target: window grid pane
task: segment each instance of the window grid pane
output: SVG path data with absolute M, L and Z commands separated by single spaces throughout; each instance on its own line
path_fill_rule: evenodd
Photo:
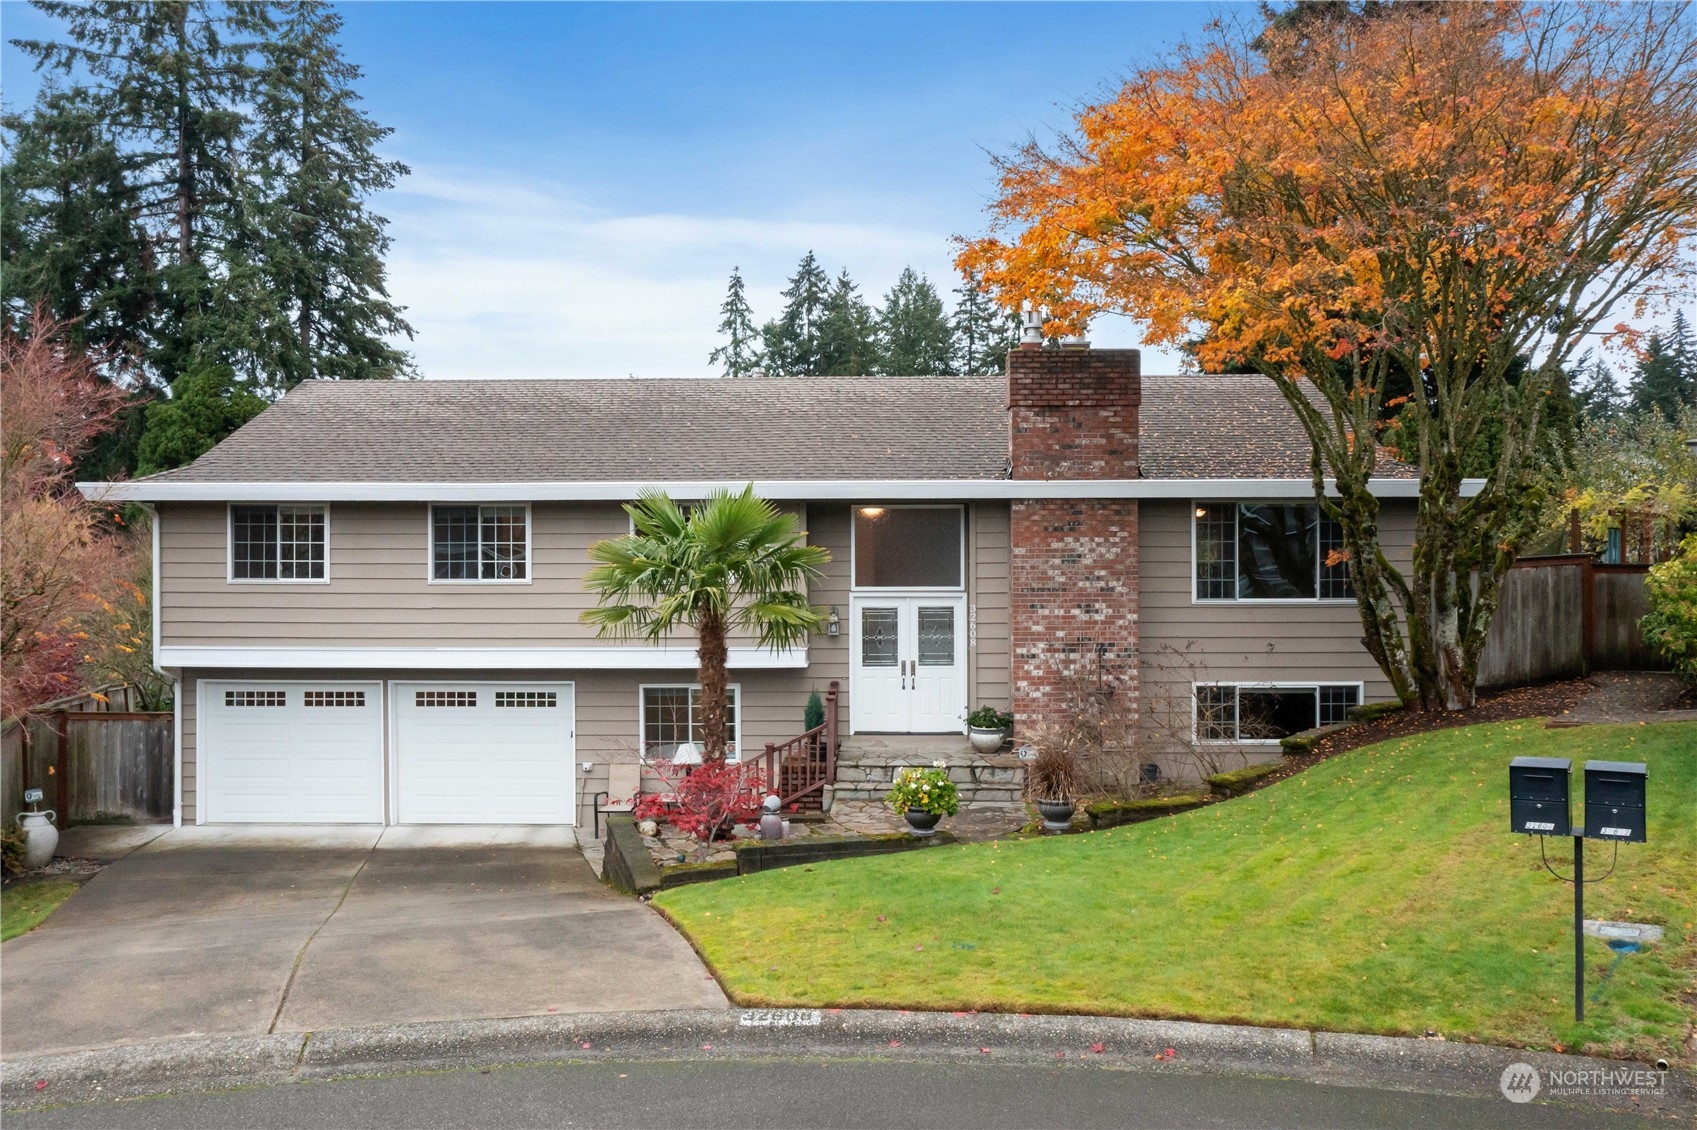
M 462 708 L 477 707 L 477 691 L 416 691 L 415 696 L 415 706 L 422 708 L 444 707 L 449 708 Z
M 231 510 L 232 546 L 232 576 L 236 579 L 276 579 L 278 562 L 278 508 L 274 506 L 233 506 Z
M 1354 593 L 1349 576 L 1342 525 L 1336 520 L 1322 513 L 1319 522 L 1319 598 L 1324 599 L 1353 599 Z M 1335 555 L 1336 561 L 1329 564 Z
M 1198 739 L 1206 741 L 1222 741 L 1235 740 L 1237 736 L 1237 713 L 1236 688 L 1232 686 L 1199 686 L 1195 689 L 1196 703 L 1196 730 Z
M 1237 597 L 1236 507 L 1228 503 L 1197 506 L 1195 511 L 1196 533 L 1196 599 L 1201 600 L 1231 600 Z
M 480 508 L 481 557 L 481 580 L 522 580 L 525 576 L 525 511 L 523 507 L 492 506 Z
M 278 579 L 309 580 L 323 579 L 325 558 L 325 522 L 323 509 L 315 506 L 278 506 L 277 512 L 278 546 Z
M 432 508 L 433 534 L 433 577 L 438 580 L 477 580 L 475 568 L 478 552 L 478 508 L 463 506 L 441 506 Z
M 1319 689 L 1319 723 L 1322 726 L 1339 724 L 1347 721 L 1347 710 L 1359 704 L 1359 688 L 1354 686 L 1324 686 Z
M 287 692 L 279 690 L 227 690 L 225 694 L 225 707 L 282 707 L 287 705 Z

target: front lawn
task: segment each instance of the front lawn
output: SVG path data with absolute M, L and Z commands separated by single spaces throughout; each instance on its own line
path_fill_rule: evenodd
M 1694 1012 L 1679 996 L 1691 992 L 1697 940 L 1697 725 L 1673 724 L 1545 730 L 1539 719 L 1429 732 L 1351 751 L 1251 795 L 1171 818 L 1087 835 L 969 845 L 787 869 L 664 892 L 654 902 L 688 934 L 740 1005 L 857 1006 L 1115 1014 L 1394 1034 L 1441 1033 L 1448 1038 L 1627 1054 L 1674 1054 Z M 1578 790 L 1585 758 L 1649 763 L 1649 844 L 1621 846 L 1614 876 L 1587 886 L 1587 916 L 1660 923 L 1668 929 L 1663 945 L 1622 958 L 1594 939 L 1587 953 L 1587 1022 L 1572 1022 L 1571 887 L 1549 876 L 1540 860 L 1539 839 L 1508 832 L 1506 764 L 1518 755 L 1572 757 Z M 1586 876 L 1607 872 L 1613 846 L 1590 843 Z M 1551 864 L 1564 874 L 1572 863 L 1569 841 L 1551 841 Z
M 32 930 L 78 889 L 78 883 L 57 880 L 39 880 L 19 883 L 0 892 L 0 941 L 8 940 Z

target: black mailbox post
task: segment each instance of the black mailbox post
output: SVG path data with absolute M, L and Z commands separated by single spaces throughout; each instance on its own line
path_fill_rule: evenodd
M 1570 835 L 1569 790 L 1572 763 L 1567 759 L 1539 757 L 1516 757 L 1510 763 L 1511 832 L 1551 836 L 1566 836 Z
M 1623 842 L 1646 842 L 1646 766 L 1640 763 L 1588 760 L 1585 765 L 1585 833 L 1586 837 Z
M 1510 763 L 1511 832 L 1571 838 L 1573 847 L 1573 877 L 1564 880 L 1574 885 L 1574 965 L 1576 1022 L 1584 1020 L 1584 937 L 1583 933 L 1584 839 L 1589 838 L 1626 842 L 1647 842 L 1645 764 L 1590 760 L 1585 765 L 1585 819 L 1579 826 L 1571 825 L 1569 816 L 1571 760 L 1558 758 L 1516 757 Z

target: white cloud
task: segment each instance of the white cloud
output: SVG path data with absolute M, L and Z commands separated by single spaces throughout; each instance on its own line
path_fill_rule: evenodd
M 718 343 L 718 312 L 731 266 L 741 266 L 758 320 L 776 316 L 780 290 L 804 250 L 813 249 L 831 274 L 845 266 L 873 302 L 907 264 L 924 272 L 945 292 L 956 284 L 948 232 L 906 225 L 888 199 L 847 208 L 840 200 L 828 216 L 722 217 L 665 212 L 626 214 L 591 204 L 569 185 L 415 164 L 414 173 L 378 205 L 391 218 L 390 289 L 418 334 L 411 347 L 426 378 L 664 376 L 708 376 L 708 354 Z M 1126 322 L 1102 325 L 1095 337 L 1100 345 L 1136 344 Z M 1170 361 L 1145 354 L 1145 370 L 1171 367 Z M 888 223 L 850 217 L 890 215 Z

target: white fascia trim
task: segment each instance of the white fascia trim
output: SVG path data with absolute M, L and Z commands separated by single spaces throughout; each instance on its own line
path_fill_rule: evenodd
M 161 659 L 168 666 L 183 668 L 435 670 L 696 670 L 699 664 L 696 649 L 689 647 L 461 648 L 381 648 L 194 646 L 162 646 Z M 729 648 L 728 667 L 741 670 L 804 669 L 809 663 L 805 647 L 780 651 L 751 647 Z
M 1098 499 L 1311 498 L 1312 479 L 1238 479 L 1002 480 L 826 480 L 607 482 L 552 481 L 461 483 L 403 482 L 82 482 L 77 485 L 86 497 L 100 501 L 251 502 L 439 502 L 631 501 L 646 489 L 661 489 L 674 498 L 703 498 L 720 489 L 739 490 L 750 484 L 761 498 L 790 501 L 1020 500 L 1061 498 Z M 1418 497 L 1419 481 L 1414 479 L 1375 479 L 1372 493 L 1383 498 Z M 1463 496 L 1479 494 L 1485 480 L 1463 480 Z

